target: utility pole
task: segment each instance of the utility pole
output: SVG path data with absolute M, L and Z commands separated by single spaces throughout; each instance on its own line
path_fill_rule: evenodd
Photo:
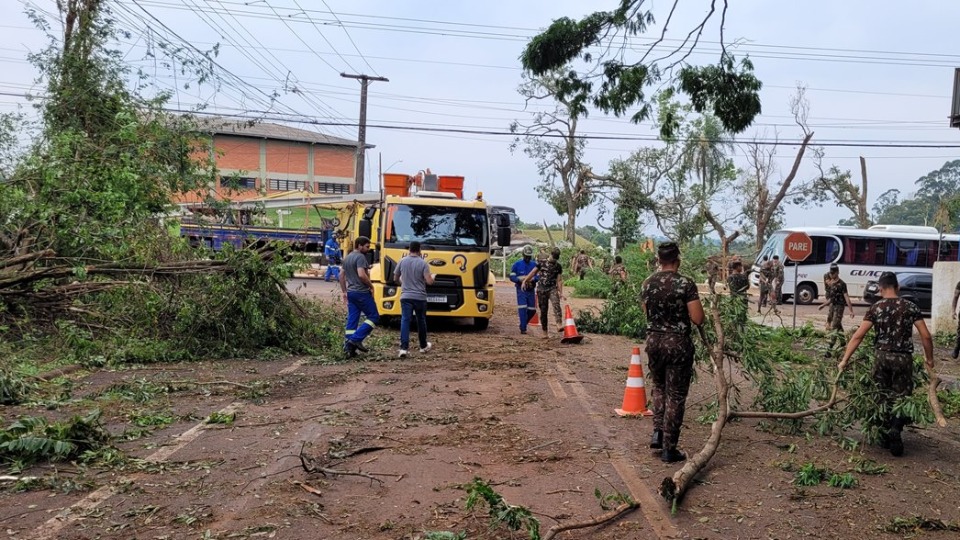
M 365 154 L 367 91 L 370 81 L 390 82 L 386 77 L 374 77 L 362 74 L 357 75 L 353 74 L 341 73 L 341 77 L 345 78 L 358 79 L 361 83 L 361 93 L 358 141 L 356 155 L 356 160 L 355 193 L 364 193 L 364 174 Z

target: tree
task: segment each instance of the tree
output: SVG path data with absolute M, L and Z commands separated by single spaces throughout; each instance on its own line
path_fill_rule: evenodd
M 860 156 L 861 172 L 861 185 L 857 186 L 852 182 L 850 170 L 842 171 L 836 166 L 831 166 L 829 170 L 825 171 L 822 163 L 823 153 L 822 147 L 814 151 L 815 161 L 819 174 L 818 178 L 813 182 L 821 201 L 831 196 L 836 202 L 838 206 L 848 209 L 854 216 L 844 224 L 854 225 L 859 228 L 869 228 L 873 223 L 867 205 L 868 188 L 865 157 Z
M 630 120 L 637 123 L 653 116 L 654 106 L 644 92 L 649 87 L 667 87 L 669 92 L 685 94 L 697 113 L 712 112 L 727 132 L 738 133 L 744 131 L 761 111 L 759 95 L 761 83 L 754 75 L 752 63 L 746 58 L 738 62 L 726 49 L 724 37 L 728 0 L 711 0 L 709 11 L 676 47 L 664 45 L 667 31 L 679 5 L 679 0 L 674 0 L 658 38 L 638 48 L 633 38 L 646 32 L 655 22 L 652 11 L 645 9 L 644 0 L 621 0 L 614 11 L 597 11 L 579 20 L 564 17 L 556 20 L 543 32 L 531 39 L 520 56 L 524 69 L 535 76 L 544 76 L 580 59 L 585 66 L 582 71 L 566 70 L 558 87 L 558 97 L 574 104 L 584 113 L 588 103 L 608 113 L 623 116 L 635 108 Z M 712 19 L 719 14 L 720 18 L 718 28 L 720 51 L 715 64 L 702 66 L 686 64 Z M 667 117 L 660 125 L 663 137 L 677 133 L 680 119 Z M 633 62 L 625 59 L 635 50 L 639 56 Z
M 797 92 L 791 100 L 791 108 L 795 121 L 804 134 L 793 163 L 786 177 L 782 177 L 775 185 L 772 182 L 776 169 L 774 162 L 779 142 L 775 140 L 771 145 L 756 139 L 745 147 L 748 165 L 742 175 L 739 192 L 742 196 L 742 204 L 745 226 L 752 228 L 755 250 L 760 250 L 770 234 L 782 225 L 783 208 L 782 203 L 787 199 L 802 203 L 810 192 L 808 183 L 795 183 L 802 159 L 814 134 L 807 126 L 809 105 L 805 97 L 805 87 L 798 86 Z
M 519 134 L 510 147 L 513 152 L 522 142 L 524 153 L 535 160 L 542 182 L 535 188 L 541 198 L 551 204 L 560 216 L 567 216 L 566 240 L 575 246 L 576 240 L 576 216 L 594 200 L 594 183 L 598 178 L 587 163 L 583 163 L 583 152 L 586 145 L 585 139 L 577 135 L 578 121 L 585 113 L 576 102 L 569 99 L 558 92 L 560 75 L 554 73 L 526 80 L 518 90 L 526 100 L 554 100 L 554 110 L 534 113 L 529 123 L 514 121 L 510 127 L 511 132 Z
M 947 161 L 942 167 L 919 178 L 915 183 L 919 188 L 912 197 L 901 199 L 899 190 L 891 190 L 883 194 L 874 207 L 875 222 L 887 224 L 922 225 L 936 226 L 944 230 L 955 231 L 960 224 L 960 166 L 960 160 Z

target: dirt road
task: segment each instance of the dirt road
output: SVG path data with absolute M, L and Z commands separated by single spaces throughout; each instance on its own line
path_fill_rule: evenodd
M 55 412 L 63 416 L 100 406 L 113 433 L 129 431 L 133 415 L 169 413 L 176 421 L 118 446 L 139 460 L 108 470 L 42 467 L 23 473 L 57 480 L 25 492 L 0 492 L 0 517 L 9 539 L 163 538 L 424 539 L 429 531 L 465 531 L 470 539 L 527 538 L 526 534 L 490 529 L 486 510 L 466 512 L 463 485 L 478 477 L 491 483 L 508 503 L 527 506 L 546 528 L 603 514 L 595 494 L 627 493 L 641 504 L 640 509 L 609 525 L 561 534 L 558 538 L 856 538 L 880 536 L 894 517 L 960 521 L 960 473 L 957 429 L 913 429 L 906 435 L 907 455 L 897 460 L 878 448 L 841 449 L 830 439 L 781 436 L 757 429 L 757 423 L 744 420 L 728 427 L 717 455 L 673 516 L 654 491 L 662 478 L 676 470 L 653 457 L 647 447 L 650 419 L 619 419 L 612 411 L 621 404 L 632 342 L 616 336 L 590 336 L 580 345 L 561 345 L 558 338 L 518 334 L 515 313 L 501 308 L 487 331 L 479 333 L 454 324 L 433 324 L 434 351 L 398 360 L 396 329 L 377 329 L 370 354 L 346 364 L 335 356 L 194 363 L 75 374 L 74 403 Z M 708 375 L 701 372 L 691 395 L 681 446 L 696 452 L 710 428 L 697 420 L 712 398 Z M 807 463 L 853 475 L 858 485 L 846 490 L 821 485 L 803 489 L 791 484 L 796 470 Z M 333 285 L 310 281 L 298 294 L 332 298 Z M 886 467 L 885 474 L 856 473 L 857 459 L 871 459 Z M 305 473 L 299 458 L 301 447 L 312 465 L 349 474 Z M 215 411 L 236 415 L 233 423 L 209 424 L 204 421 Z M 7 407 L 5 418 L 37 413 L 36 409 Z M 115 392 L 120 382 L 149 396 Z M 955 533 L 929 532 L 924 537 L 953 538 Z M 201 381 L 203 385 L 174 384 L 170 381 Z M 578 308 L 594 302 L 570 300 Z

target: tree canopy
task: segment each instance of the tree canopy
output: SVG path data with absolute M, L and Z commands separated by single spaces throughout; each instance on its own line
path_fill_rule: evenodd
M 535 77 L 563 69 L 563 75 L 558 78 L 557 95 L 572 104 L 577 115 L 586 114 L 588 105 L 620 117 L 629 114 L 632 121 L 636 123 L 653 117 L 656 101 L 647 93 L 650 88 L 664 89 L 669 93 L 685 94 L 697 113 L 708 112 L 715 116 L 725 131 L 735 134 L 743 132 L 761 112 L 760 91 L 762 84 L 754 74 L 752 61 L 745 58 L 738 61 L 726 48 L 723 37 L 729 0 L 711 0 L 709 11 L 677 46 L 665 46 L 666 34 L 680 1 L 674 0 L 658 38 L 638 48 L 635 37 L 645 33 L 656 24 L 652 11 L 646 8 L 644 0 L 621 0 L 613 11 L 597 11 L 579 20 L 564 17 L 556 20 L 545 30 L 530 41 L 520 56 L 524 69 Z M 719 10 L 720 19 L 718 27 L 721 52 L 715 63 L 699 66 L 689 64 L 688 60 Z M 664 137 L 674 136 L 681 119 L 667 115 L 659 125 Z M 566 68 L 575 62 L 580 68 Z M 627 59 L 636 50 L 638 57 Z

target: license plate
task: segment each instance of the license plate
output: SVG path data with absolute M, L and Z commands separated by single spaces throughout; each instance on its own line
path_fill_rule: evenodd
M 447 297 L 442 295 L 436 296 L 438 295 L 427 296 L 427 301 L 430 303 L 446 303 L 447 301 Z

